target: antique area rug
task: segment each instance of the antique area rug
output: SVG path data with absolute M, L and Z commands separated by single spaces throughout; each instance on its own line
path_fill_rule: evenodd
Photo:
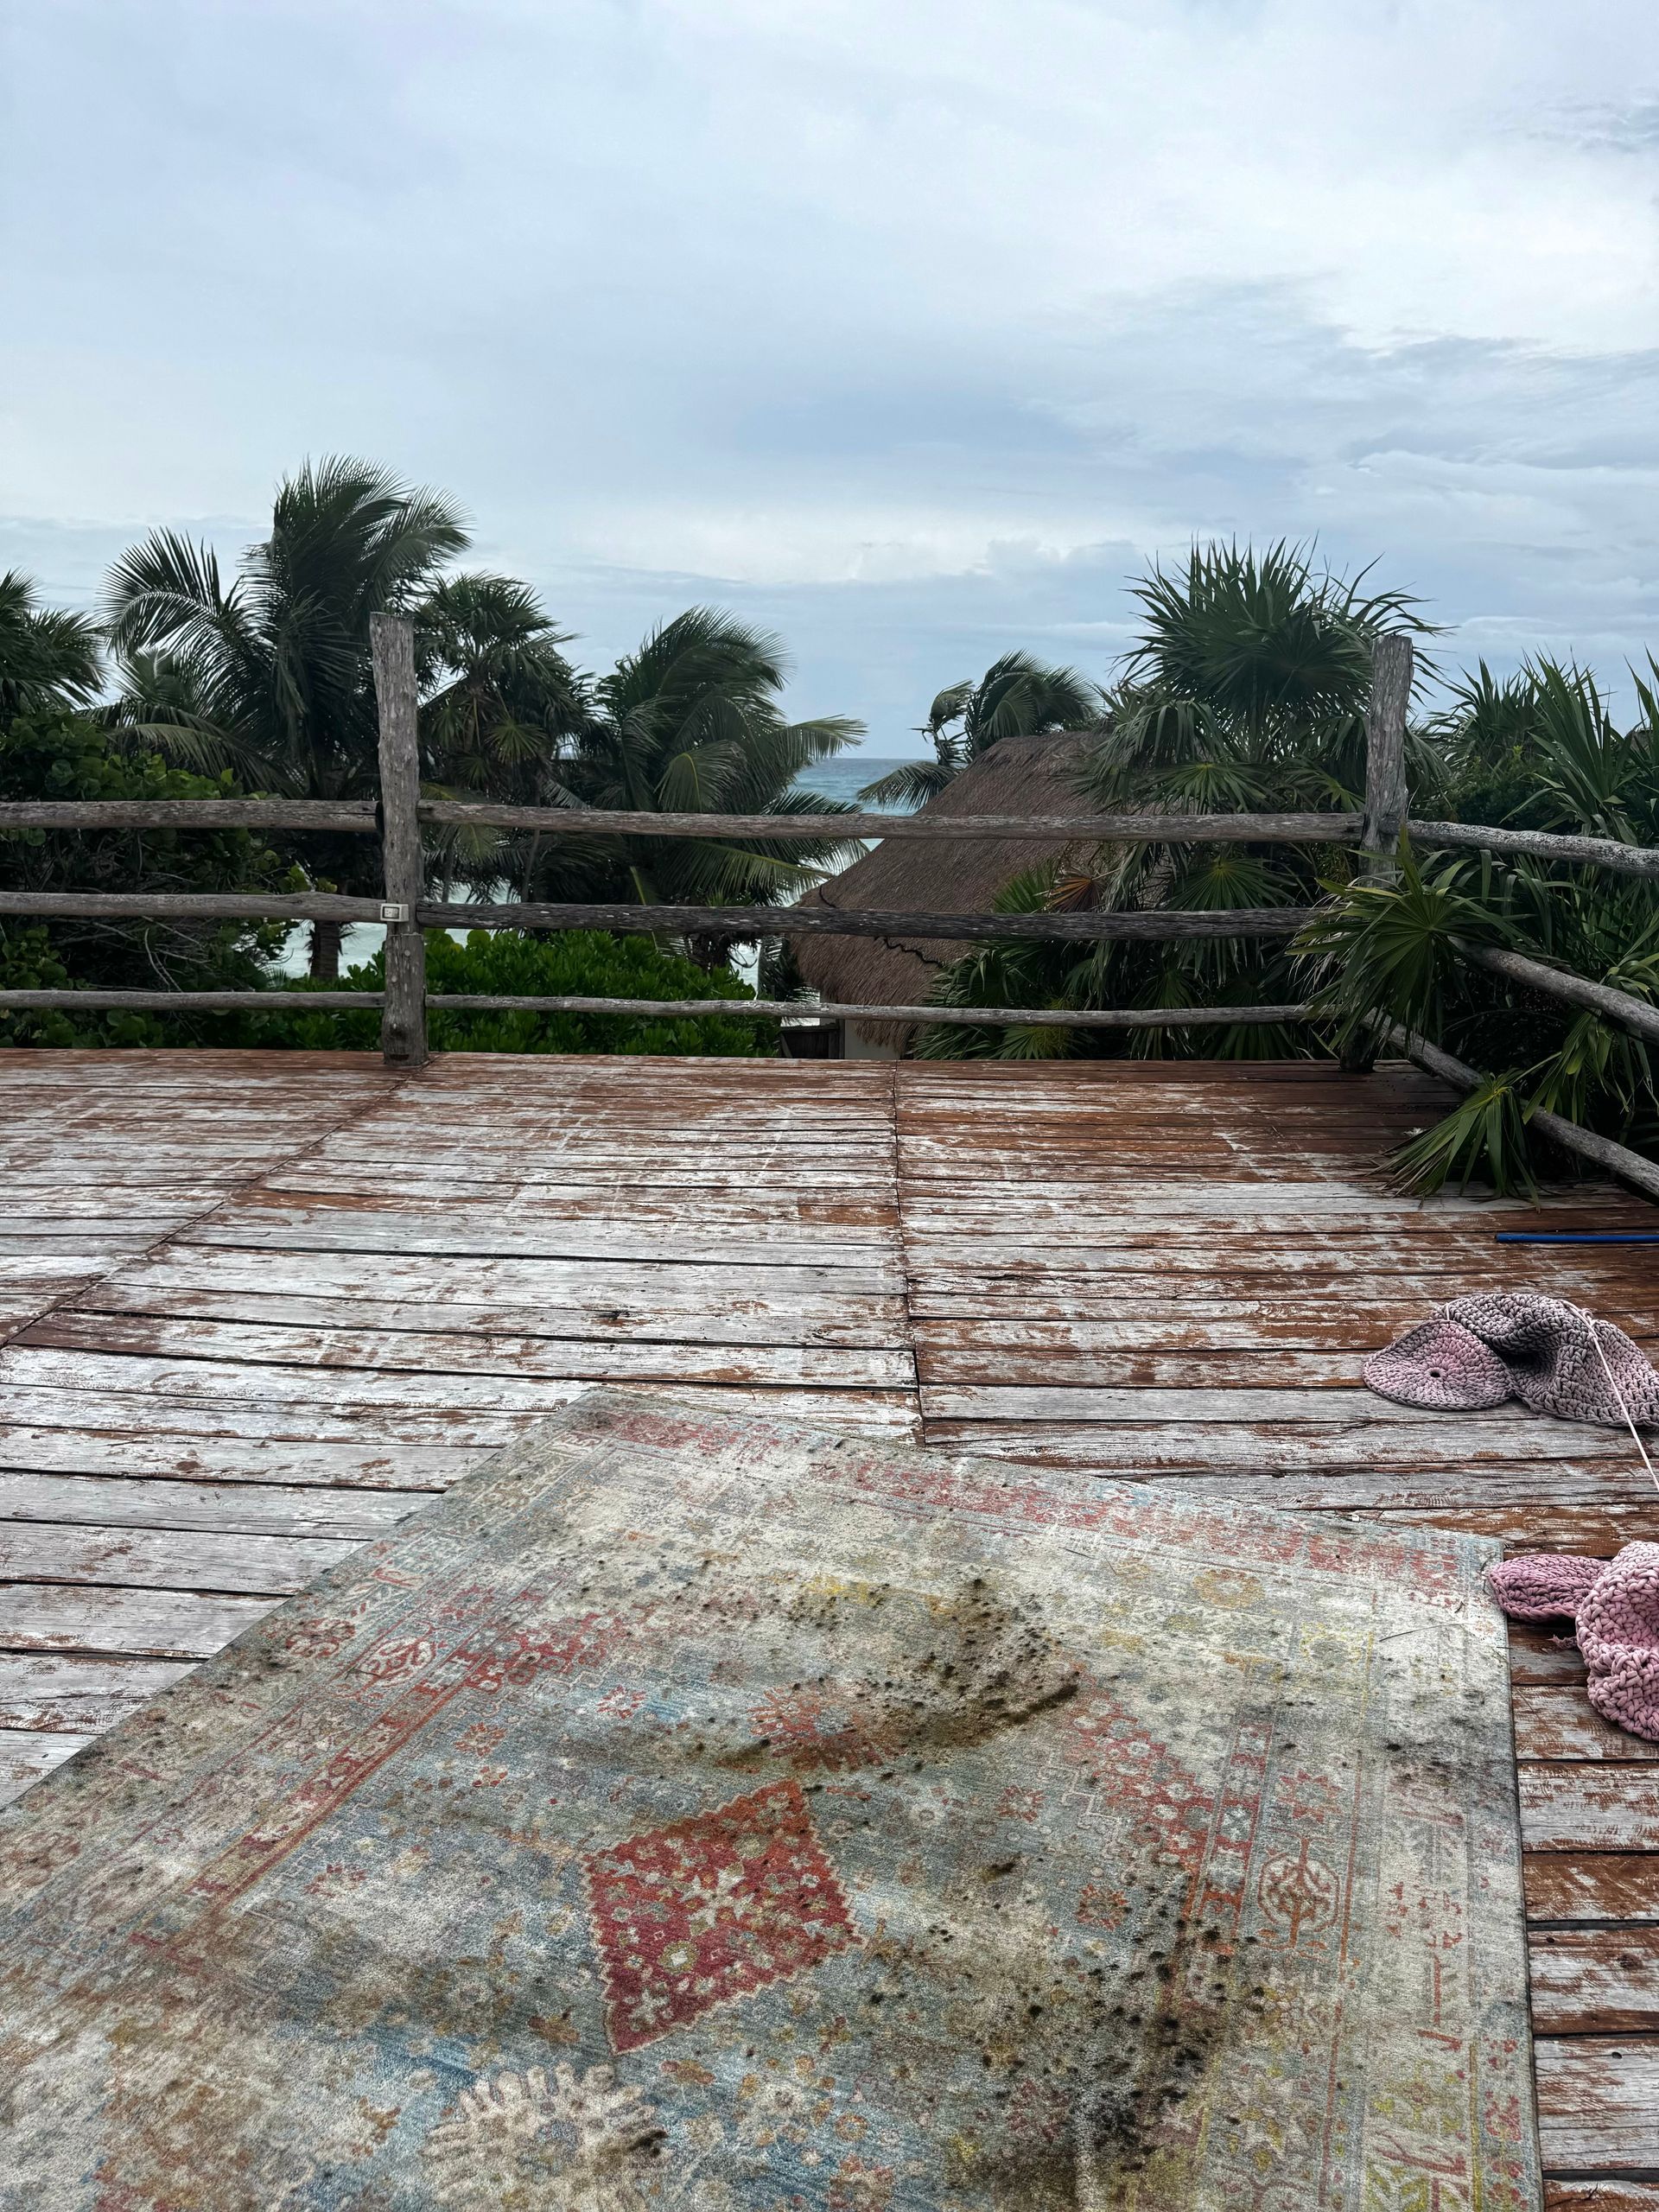
M 0 1823 L 0 2203 L 35 2212 L 943 2212 L 943 2208 L 1180 2208 L 1180 2212 L 1516 2212 L 1538 2202 L 1504 1635 L 1478 1579 L 1493 1548 L 1437 1532 L 1262 1515 L 607 1392 L 584 1397 L 390 1539 L 366 1549 L 22 1800 Z

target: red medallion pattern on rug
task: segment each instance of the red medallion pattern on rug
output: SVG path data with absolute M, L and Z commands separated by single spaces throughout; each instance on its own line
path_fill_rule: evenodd
M 818 1964 L 857 1940 L 834 1867 L 817 1840 L 800 1787 L 791 1779 L 737 1799 L 715 1810 L 629 1839 L 584 1862 L 583 1876 L 607 1991 L 607 2029 L 617 2053 L 632 2051 L 721 2006 Z

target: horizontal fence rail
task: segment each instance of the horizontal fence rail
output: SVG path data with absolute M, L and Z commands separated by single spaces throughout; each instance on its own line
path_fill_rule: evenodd
M 396 918 L 385 901 L 331 893 L 269 894 L 235 892 L 219 893 L 28 893 L 0 890 L 0 913 L 45 918 L 207 920 L 224 919 L 316 920 L 378 923 Z
M 944 914 L 810 907 L 677 906 L 604 904 L 422 902 L 413 910 L 413 925 L 420 928 L 577 931 L 707 936 L 749 940 L 789 935 L 873 935 L 924 940 L 1152 941 L 1294 935 L 1315 911 L 1306 907 L 1192 911 L 1172 909 L 1007 914 Z M 409 906 L 338 894 L 0 893 L 0 915 L 96 918 L 335 920 L 372 923 L 411 920 Z
M 868 813 L 724 815 L 514 806 L 468 802 L 422 801 L 417 810 L 422 822 L 435 825 L 493 827 L 558 836 L 613 835 L 730 840 L 836 839 L 849 842 L 984 839 L 1046 842 L 1280 842 L 1352 843 L 1359 835 L 1363 817 L 1346 813 L 1219 814 L 1126 813 L 1046 817 Z
M 0 1008 L 154 1011 L 173 1013 L 234 1011 L 279 1014 L 307 1012 L 329 1014 L 342 1010 L 366 1010 L 383 1007 L 384 993 L 270 989 L 180 992 L 87 988 L 0 989 Z
M 1225 1007 L 1091 1010 L 747 1000 L 655 1001 L 569 996 L 544 997 L 435 994 L 428 995 L 428 1007 L 453 1011 L 504 1011 L 518 1009 L 578 1014 L 626 1014 L 658 1017 L 729 1016 L 789 1021 L 846 1019 L 910 1026 L 937 1023 L 949 1026 L 1135 1029 L 1169 1027 L 1209 1027 L 1285 1023 L 1306 1020 L 1310 1009 L 1302 1005 Z
M 845 842 L 982 840 L 1069 843 L 1126 842 L 1355 843 L 1364 817 L 1344 812 L 1200 814 L 1147 812 L 1034 817 L 855 812 L 735 815 L 532 806 L 420 799 L 415 810 L 423 825 L 503 829 L 563 837 L 616 836 L 726 841 L 838 840 Z M 375 833 L 380 823 L 372 802 L 230 799 L 207 801 L 0 801 L 0 830 L 293 829 L 338 834 Z
M 923 913 L 815 906 L 766 907 L 525 903 L 481 905 L 422 902 L 416 918 L 427 927 L 525 930 L 592 930 L 623 933 L 656 933 L 751 940 L 784 936 L 875 936 L 916 940 L 1154 941 L 1244 936 L 1291 937 L 1303 925 L 1314 910 L 1299 907 L 1211 911 L 1160 910 L 1002 914 Z
M 423 825 L 499 828 L 556 836 L 617 836 L 716 841 L 829 839 L 848 842 L 990 840 L 1036 842 L 1274 842 L 1354 844 L 1362 834 L 1366 815 L 1343 811 L 1225 814 L 1147 812 L 1044 817 L 865 813 L 728 816 L 418 800 L 415 812 Z M 293 829 L 326 834 L 377 834 L 380 818 L 372 801 L 230 800 L 0 802 L 0 830 Z M 1402 824 L 1414 842 L 1430 849 L 1462 849 L 1599 867 L 1641 877 L 1659 878 L 1659 849 L 1611 840 L 1411 817 Z
M 913 1025 L 1118 1029 L 1253 1026 L 1300 1022 L 1310 1016 L 1306 1005 L 1103 1010 L 717 999 L 665 1001 L 596 996 L 428 993 L 426 1009 L 461 1013 L 520 1011 L 676 1019 L 714 1016 L 799 1023 L 845 1019 Z M 385 1004 L 385 993 L 290 989 L 188 992 L 86 988 L 0 989 L 0 1008 L 236 1012 L 276 1014 L 380 1009 Z
M 1467 950 L 1471 962 L 1515 983 L 1615 1020 L 1649 1039 L 1659 1042 L 1659 1007 L 1625 992 L 1503 948 L 1477 947 Z
M 1535 1109 L 1529 1117 L 1529 1123 L 1561 1148 L 1621 1178 L 1652 1198 L 1659 1200 L 1659 1164 L 1647 1160 L 1625 1147 L 1546 1109 Z M 1389 1042 L 1423 1069 L 1466 1093 L 1476 1090 L 1487 1077 L 1430 1041 L 1395 1023 L 1385 1031 Z
M 1465 848 L 1490 851 L 1497 855 L 1528 857 L 1603 867 L 1615 872 L 1650 878 L 1659 877 L 1659 849 L 1607 840 L 1541 832 L 1510 830 L 1478 824 L 1410 820 L 1405 825 L 1413 840 L 1428 848 Z
M 373 802 L 279 799 L 227 799 L 162 801 L 39 801 L 0 803 L 0 830 L 147 830 L 292 829 L 336 834 L 374 834 L 378 828 L 377 809 Z

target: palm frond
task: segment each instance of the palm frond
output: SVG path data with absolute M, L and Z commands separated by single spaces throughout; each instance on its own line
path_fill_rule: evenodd
M 947 686 L 936 694 L 919 732 L 937 743 L 952 724 L 959 722 L 966 714 L 976 689 L 973 679 L 969 678 Z
M 919 810 L 946 788 L 957 771 L 957 765 L 944 760 L 917 760 L 904 763 L 860 789 L 859 798 L 879 806 Z
M 1436 1125 L 1408 1140 L 1391 1155 L 1391 1165 L 1402 1186 L 1417 1196 L 1433 1195 L 1455 1177 L 1465 1190 L 1477 1179 L 1489 1181 L 1496 1195 L 1537 1196 L 1537 1185 L 1529 1158 L 1525 1123 L 1528 1109 L 1522 1095 L 1526 1076 L 1523 1071 L 1511 1070 L 1487 1077 Z
M 0 575 L 0 720 L 46 707 L 79 707 L 91 702 L 101 685 L 102 632 L 92 619 L 42 605 L 35 582 L 15 569 Z
M 1427 631 L 1411 596 L 1401 591 L 1363 591 L 1362 581 L 1315 569 L 1312 550 L 1281 540 L 1260 553 L 1238 543 L 1194 545 L 1182 570 L 1173 574 L 1156 564 L 1131 590 L 1143 614 L 1144 635 L 1124 664 L 1126 679 L 1168 698 L 1204 700 L 1231 722 L 1257 728 L 1278 721 L 1321 723 L 1362 709 L 1370 679 L 1372 643 L 1385 630 Z
M 1016 735 L 1034 735 L 1089 725 L 1099 716 L 1103 699 L 1099 689 L 1071 669 L 1047 665 L 1025 652 L 1014 651 L 999 658 L 969 693 L 961 713 L 968 758 L 976 758 L 1003 737 Z
M 121 651 L 164 648 L 208 651 L 223 621 L 226 604 L 216 555 L 209 546 L 194 543 L 177 531 L 159 528 L 118 559 L 110 571 L 105 591 L 105 617 L 112 642 Z
M 1447 1007 L 1466 973 L 1466 950 L 1472 945 L 1514 943 L 1513 925 L 1459 888 L 1463 872 L 1457 864 L 1425 877 L 1408 849 L 1402 845 L 1397 883 L 1363 879 L 1350 883 L 1329 899 L 1298 937 L 1293 949 L 1301 973 L 1316 986 L 1310 1001 L 1319 1018 L 1332 1020 L 1344 1047 L 1385 1020 L 1433 1037 L 1443 1034 Z

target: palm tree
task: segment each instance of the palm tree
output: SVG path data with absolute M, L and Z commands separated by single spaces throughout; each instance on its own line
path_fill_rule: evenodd
M 1281 541 L 1260 555 L 1237 544 L 1194 546 L 1183 569 L 1171 575 L 1157 564 L 1130 588 L 1145 618 L 1142 636 L 1124 661 L 1090 781 L 1090 793 L 1103 808 L 1151 805 L 1173 810 L 1247 810 L 1264 807 L 1353 806 L 1364 782 L 1364 716 L 1376 640 L 1389 631 L 1425 632 L 1407 594 L 1365 590 L 1363 581 L 1316 569 L 1311 552 Z
M 96 697 L 101 682 L 100 634 L 97 625 L 88 618 L 41 606 L 34 581 L 16 569 L 0 574 L 0 727 L 20 715 L 44 709 L 86 706 Z
M 250 550 L 227 588 L 213 550 L 167 530 L 155 531 L 115 565 L 106 594 L 109 634 L 124 658 L 124 709 L 134 723 L 204 758 L 215 741 L 238 763 L 256 762 L 267 789 L 315 799 L 373 797 L 378 790 L 378 738 L 368 639 L 370 613 L 411 607 L 431 583 L 438 568 L 469 542 L 460 512 L 439 494 L 404 486 L 385 471 L 363 461 L 336 457 L 306 467 L 278 487 L 270 536 Z M 308 839 L 311 872 L 365 895 L 377 889 L 378 861 L 369 840 Z M 339 971 L 340 925 L 315 924 L 312 930 L 311 973 L 331 977 Z
M 528 586 L 516 579 L 487 574 L 461 574 L 439 580 L 414 608 L 420 675 L 428 690 L 423 709 L 423 744 L 429 772 L 440 779 L 505 799 L 523 791 L 524 803 L 535 803 L 548 760 L 582 728 L 588 710 L 587 683 L 559 650 L 572 636 L 557 629 Z
M 1145 621 L 1109 701 L 1103 729 L 1080 779 L 1084 800 L 1105 810 L 1189 811 L 1354 807 L 1363 779 L 1363 720 L 1376 639 L 1392 628 L 1422 629 L 1408 597 L 1316 569 L 1308 553 L 1280 543 L 1260 555 L 1237 545 L 1197 547 L 1175 574 L 1155 566 L 1131 588 Z M 1279 1001 L 1294 996 L 1287 955 L 1248 941 L 1219 939 L 1166 944 L 1107 943 L 1094 950 L 996 948 L 944 971 L 938 988 L 941 1002 L 1133 1007 Z M 1217 911 L 1303 903 L 1318 895 L 1313 862 L 1305 849 L 1201 845 L 1173 831 L 1169 839 L 1103 848 L 1084 875 L 1027 874 L 1010 892 L 1019 903 L 1115 908 L 1159 906 Z M 1237 1029 L 1135 1033 L 1126 1045 L 1096 1033 L 942 1030 L 925 1033 L 918 1048 L 931 1056 L 1027 1057 L 1036 1052 L 1198 1052 L 1230 1057 L 1308 1050 L 1305 1036 L 1240 1026 Z M 995 995 L 963 996 L 969 983 Z
M 863 725 L 837 715 L 788 722 L 779 702 L 788 667 L 778 639 L 713 609 L 694 607 L 657 628 L 594 686 L 588 710 L 556 773 L 559 802 L 596 809 L 778 815 L 852 811 L 843 804 L 795 787 L 804 772 L 856 741 Z M 599 896 L 649 904 L 776 904 L 791 898 L 819 877 L 842 847 L 823 840 L 760 840 L 734 842 L 607 836 L 602 839 L 541 841 L 520 849 L 513 874 L 528 896 L 569 895 L 583 881 Z
M 530 588 L 514 578 L 465 573 L 439 580 L 414 609 L 417 669 L 426 695 L 420 715 L 425 788 L 435 796 L 462 798 L 482 793 L 506 803 L 537 805 L 574 803 L 569 780 L 574 746 L 591 715 L 590 684 L 559 650 L 570 639 L 543 609 Z M 518 848 L 510 836 L 471 828 L 446 831 L 435 839 L 435 871 L 452 885 L 512 880 Z
M 1099 690 L 1071 669 L 1045 664 L 1024 652 L 1014 651 L 998 659 L 976 683 L 969 678 L 937 694 L 921 731 L 933 745 L 934 759 L 907 762 L 862 789 L 860 798 L 881 804 L 920 806 L 938 795 L 959 772 L 1004 736 L 1037 734 L 1090 726 L 1098 719 L 1103 702 Z
M 211 674 L 200 654 L 132 647 L 114 657 L 115 697 L 94 709 L 92 718 L 107 734 L 111 745 L 129 754 L 154 755 L 171 767 L 216 778 L 226 771 L 255 789 L 273 780 L 268 760 L 238 728 L 223 727 L 213 694 Z

